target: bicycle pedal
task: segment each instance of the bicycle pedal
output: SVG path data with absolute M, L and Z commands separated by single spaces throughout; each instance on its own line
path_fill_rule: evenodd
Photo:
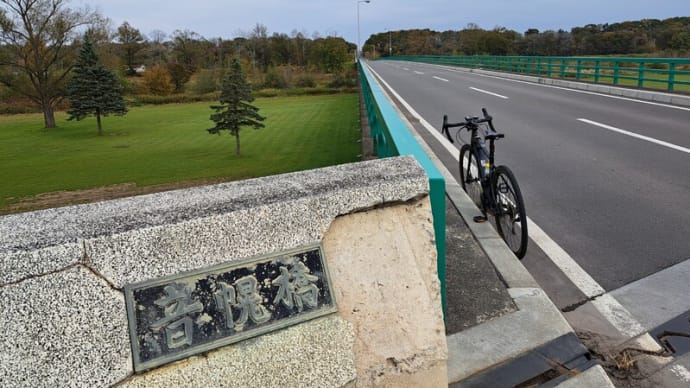
M 476 216 L 472 218 L 475 223 L 482 223 L 487 221 L 488 219 L 488 217 L 484 216 Z

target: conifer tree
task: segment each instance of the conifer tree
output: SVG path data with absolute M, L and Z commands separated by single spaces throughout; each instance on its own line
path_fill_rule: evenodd
M 122 95 L 122 88 L 114 72 L 106 68 L 100 63 L 90 39 L 87 33 L 84 40 L 77 63 L 73 70 L 73 77 L 67 85 L 67 96 L 70 101 L 69 120 L 75 119 L 79 121 L 91 115 L 96 116 L 98 128 L 98 136 L 102 135 L 102 129 L 101 116 L 106 116 L 110 114 L 123 115 L 128 112 Z
M 223 81 L 220 99 L 220 105 L 215 105 L 210 107 L 217 112 L 210 116 L 210 119 L 216 123 L 215 127 L 207 130 L 211 134 L 216 134 L 220 135 L 220 131 L 227 130 L 236 138 L 236 154 L 240 156 L 240 128 L 247 126 L 257 129 L 265 127 L 262 122 L 266 118 L 258 114 L 259 108 L 249 104 L 255 100 L 252 95 L 251 86 L 246 80 L 240 64 L 238 60 L 234 58 L 229 71 Z

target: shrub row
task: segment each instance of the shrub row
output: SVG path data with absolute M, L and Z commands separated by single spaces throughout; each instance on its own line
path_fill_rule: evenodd
M 320 87 L 322 88 L 301 88 L 279 89 L 264 89 L 254 92 L 255 97 L 272 97 L 297 96 L 309 95 L 307 96 L 346 93 L 355 93 L 359 90 L 355 87 L 331 88 Z
M 174 104 L 189 103 L 219 100 L 219 93 L 215 92 L 202 95 L 182 94 L 173 94 L 164 96 L 156 95 L 144 95 L 130 96 L 125 98 L 128 106 L 138 106 L 146 104 L 153 105 Z
M 219 97 L 219 91 L 202 95 L 184 94 L 174 94 L 166 96 L 150 95 L 143 95 L 127 97 L 126 100 L 128 106 L 138 106 L 147 104 L 152 105 L 157 105 L 181 103 L 189 103 L 209 101 L 218 101 Z M 315 88 L 296 88 L 284 89 L 268 88 L 259 90 L 254 92 L 254 96 L 263 98 L 291 96 L 305 96 L 322 95 L 344 93 L 357 93 L 357 87 L 351 87 L 329 88 L 325 87 Z

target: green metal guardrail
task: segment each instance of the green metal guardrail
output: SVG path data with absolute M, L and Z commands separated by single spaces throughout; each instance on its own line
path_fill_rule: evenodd
M 431 203 L 437 253 L 437 270 L 441 288 L 442 307 L 445 317 L 446 307 L 445 258 L 446 248 L 446 219 L 445 180 L 434 164 L 408 129 L 367 68 L 360 61 L 359 66 L 361 83 L 367 115 L 376 152 L 379 158 L 403 155 L 412 155 L 424 169 L 429 178 Z
M 384 58 L 391 60 L 402 60 L 508 72 L 592 82 L 661 90 L 685 92 L 690 92 L 690 58 L 639 58 L 617 57 L 549 57 L 527 56 L 398 56 Z

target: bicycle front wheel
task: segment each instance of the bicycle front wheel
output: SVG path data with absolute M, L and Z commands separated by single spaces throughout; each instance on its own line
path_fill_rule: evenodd
M 482 202 L 482 187 L 479 172 L 479 164 L 475 154 L 471 152 L 470 145 L 466 144 L 461 147 L 460 154 L 460 159 L 459 163 L 461 184 L 463 189 L 469 196 L 478 208 L 483 212 L 485 211 Z
M 523 258 L 526 252 L 528 239 L 527 218 L 523 200 L 520 189 L 512 171 L 507 166 L 498 166 L 492 175 L 492 186 L 496 196 L 495 201 L 497 207 L 495 217 L 498 232 L 511 250 L 519 259 Z

